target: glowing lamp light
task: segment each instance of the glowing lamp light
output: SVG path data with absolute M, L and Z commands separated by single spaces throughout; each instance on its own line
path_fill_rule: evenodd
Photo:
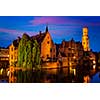
M 96 64 L 96 61 L 94 59 L 93 64 Z
M 74 75 L 76 75 L 76 69 L 73 69 Z
M 72 63 L 70 61 L 70 66 L 72 66 Z
M 97 68 L 96 67 L 96 65 L 93 65 L 93 69 Z
M 75 59 L 77 57 L 74 56 L 73 58 Z

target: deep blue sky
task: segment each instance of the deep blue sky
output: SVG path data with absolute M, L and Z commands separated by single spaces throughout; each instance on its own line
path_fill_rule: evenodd
M 15 39 L 19 36 L 21 37 L 23 33 L 26 33 L 30 35 L 31 36 L 37 34 L 41 29 L 41 31 L 45 31 L 46 24 L 48 24 L 49 30 L 50 33 L 52 37 L 54 42 L 59 43 L 64 39 L 66 40 L 70 40 L 72 38 L 77 41 L 81 41 L 82 37 L 82 28 L 85 26 L 87 26 L 89 30 L 89 34 L 90 42 L 90 48 L 94 51 L 100 51 L 100 45 L 99 47 L 100 39 L 100 17 L 98 16 L 41 16 L 34 16 L 36 17 L 30 16 L 0 16 L 0 46 L 5 47 L 9 46 L 12 42 Z

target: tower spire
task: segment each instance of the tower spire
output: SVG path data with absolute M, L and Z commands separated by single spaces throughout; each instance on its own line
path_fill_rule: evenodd
M 48 32 L 48 23 L 46 26 L 46 32 Z

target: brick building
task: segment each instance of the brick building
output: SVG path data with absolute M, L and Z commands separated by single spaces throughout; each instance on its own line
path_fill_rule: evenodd
M 53 61 L 56 57 L 56 45 L 54 44 L 50 34 L 48 30 L 48 28 L 47 26 L 45 32 L 42 33 L 41 31 L 39 32 L 40 33 L 34 36 L 30 37 L 32 39 L 36 39 L 39 44 L 40 48 L 40 54 L 41 52 L 40 58 L 41 56 L 42 61 Z M 9 47 L 9 60 L 10 66 L 15 66 L 17 64 L 18 58 L 18 46 L 20 39 L 20 38 L 17 39 L 13 41 L 13 42 Z
M 79 58 L 83 56 L 83 48 L 81 42 L 75 42 L 73 38 L 69 41 L 67 41 L 63 40 L 59 47 L 58 52 L 59 52 L 58 55 L 58 59 L 62 60 L 62 65 L 65 66 L 72 66 L 76 64 L 77 64 Z

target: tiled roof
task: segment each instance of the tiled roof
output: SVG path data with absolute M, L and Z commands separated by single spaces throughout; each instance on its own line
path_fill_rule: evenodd
M 37 35 L 31 37 L 31 39 L 36 39 L 39 44 L 41 44 L 41 43 L 44 39 L 45 35 L 46 37 L 46 32 L 44 33 L 40 33 Z

